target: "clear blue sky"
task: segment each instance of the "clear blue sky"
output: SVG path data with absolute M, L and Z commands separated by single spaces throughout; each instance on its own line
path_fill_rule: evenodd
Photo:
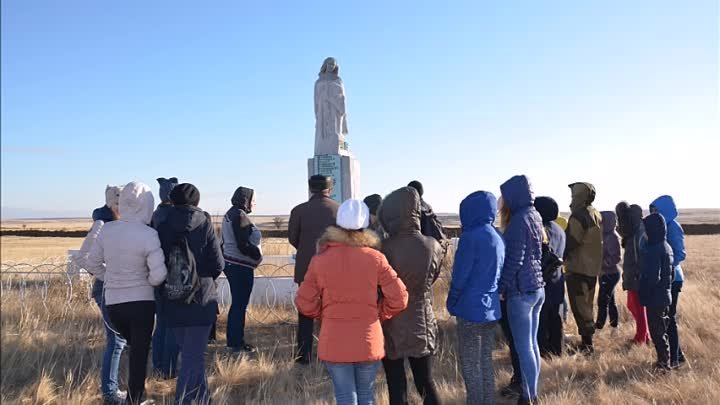
M 439 211 L 456 213 L 462 197 L 477 189 L 499 192 L 499 185 L 513 174 L 528 173 L 538 194 L 553 195 L 564 208 L 569 202 L 568 182 L 589 181 L 597 185 L 599 208 L 611 208 L 621 198 L 646 205 L 659 194 L 672 193 L 681 207 L 720 207 L 720 190 L 717 184 L 720 135 L 717 1 L 534 1 L 518 2 L 462 1 L 447 2 L 387 1 L 340 2 L 314 1 L 193 2 L 179 1 L 2 1 L 2 216 L 84 216 L 103 202 L 104 185 L 140 180 L 157 190 L 156 177 L 177 177 L 200 187 L 202 208 L 214 213 L 226 210 L 233 190 L 242 184 L 258 191 L 258 214 L 286 213 L 306 197 L 306 159 L 312 156 L 314 131 L 313 84 L 325 56 L 337 57 L 348 96 L 350 145 L 362 167 L 362 194 L 385 193 L 416 178 L 425 184 L 427 200 Z

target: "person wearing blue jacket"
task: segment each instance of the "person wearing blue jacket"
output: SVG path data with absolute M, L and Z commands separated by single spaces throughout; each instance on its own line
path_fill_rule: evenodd
M 167 325 L 165 313 L 165 309 L 160 292 L 161 288 L 156 288 L 155 292 L 156 304 L 156 323 L 152 339 L 152 360 L 153 372 L 158 378 L 165 379 L 171 379 L 176 377 L 179 353 L 179 349 L 171 330 Z M 161 177 L 156 179 L 159 185 L 159 196 L 161 201 L 153 213 L 151 221 L 151 225 L 154 229 L 158 230 L 161 224 L 165 222 L 169 214 L 172 210 L 173 205 L 170 199 L 170 194 L 174 187 L 178 185 L 178 180 L 176 177 L 166 178 Z
M 507 300 L 507 310 L 514 343 L 519 359 L 523 383 L 523 391 L 517 404 L 535 404 L 538 396 L 537 388 L 540 374 L 541 359 L 537 339 L 540 311 L 545 300 L 544 283 L 541 266 L 543 233 L 542 218 L 533 205 L 534 195 L 528 178 L 522 174 L 511 178 L 501 185 L 502 201 L 501 208 L 501 221 L 505 246 L 505 258 L 501 275 L 500 293 L 503 298 Z
M 561 313 L 561 308 L 564 304 L 565 292 L 565 281 L 562 266 L 555 267 L 553 272 L 545 275 L 545 301 L 541 309 L 538 333 L 538 343 L 541 355 L 546 356 L 553 355 L 561 357 L 564 337 L 563 320 Z M 559 207 L 556 201 L 550 197 L 536 197 L 534 204 L 536 210 L 540 213 L 547 238 L 548 250 L 559 258 L 563 257 L 565 249 L 566 239 L 565 232 L 555 221 L 559 214 Z
M 492 358 L 495 328 L 501 316 L 498 289 L 498 284 L 504 260 L 505 248 L 503 240 L 492 224 L 496 218 L 497 202 L 492 192 L 478 191 L 466 197 L 460 205 L 460 216 L 462 231 L 454 261 L 451 284 L 447 300 L 447 306 L 449 313 L 457 318 L 457 327 L 459 359 L 467 394 L 467 404 L 493 404 L 495 385 Z
M 647 238 L 639 278 L 639 293 L 640 303 L 647 308 L 648 323 L 651 335 L 657 354 L 656 369 L 661 371 L 670 369 L 670 352 L 668 331 L 669 321 L 669 308 L 672 302 L 671 291 L 671 285 L 674 277 L 673 266 L 673 255 L 671 247 L 666 241 L 666 222 L 660 214 L 654 213 L 643 219 Z
M 658 212 L 664 218 L 667 228 L 667 241 L 672 249 L 673 261 L 674 278 L 671 291 L 672 299 L 669 310 L 669 319 L 668 332 L 670 348 L 670 359 L 672 367 L 679 367 L 686 363 L 686 359 L 680 344 L 677 323 L 677 308 L 679 296 L 684 282 L 684 274 L 681 264 L 686 258 L 686 252 L 684 244 L 684 232 L 681 226 L 677 220 L 678 212 L 674 201 L 672 197 L 668 195 L 663 195 L 654 200 L 650 206 L 650 213 Z

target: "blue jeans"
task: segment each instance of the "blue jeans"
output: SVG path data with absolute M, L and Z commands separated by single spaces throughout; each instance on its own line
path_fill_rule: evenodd
M 246 343 L 244 337 L 245 318 L 248 305 L 254 282 L 254 270 L 250 267 L 227 262 L 224 271 L 228 281 L 231 293 L 231 305 L 228 313 L 227 330 L 227 346 L 233 348 L 242 348 Z
M 156 317 L 155 329 L 152 338 L 152 364 L 154 372 L 165 378 L 174 378 L 176 374 L 179 350 L 171 329 L 167 326 L 165 310 L 160 290 L 156 288 L 155 293 Z
M 182 327 L 172 329 L 176 341 L 180 348 L 181 358 L 181 366 L 177 380 L 175 402 L 176 405 L 190 405 L 194 400 L 196 405 L 205 405 L 209 404 L 210 398 L 205 370 L 204 358 L 210 332 L 212 325 L 203 325 L 205 326 Z
M 540 313 L 545 299 L 544 288 L 539 288 L 537 290 L 508 297 L 508 315 L 514 343 L 519 359 L 523 383 L 523 397 L 527 399 L 533 399 L 537 397 L 537 390 L 540 373 L 541 361 L 540 352 L 537 340 Z
M 115 396 L 118 390 L 118 374 L 121 355 L 126 344 L 126 340 L 121 337 L 112 327 L 106 307 L 104 304 L 103 287 L 103 281 L 96 279 L 93 285 L 92 293 L 92 297 L 101 310 L 106 336 L 106 344 L 102 359 L 101 372 L 101 389 L 103 397 L 111 397 Z
M 377 373 L 381 363 L 378 361 L 373 362 L 343 363 L 338 363 L 324 362 L 332 381 L 337 405 L 372 405 L 374 402 L 374 384 Z

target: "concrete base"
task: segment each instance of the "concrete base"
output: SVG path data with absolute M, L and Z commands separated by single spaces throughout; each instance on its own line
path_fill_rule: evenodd
M 359 162 L 351 155 L 339 155 L 324 155 L 316 156 L 308 160 L 308 177 L 318 174 L 332 177 L 335 185 L 331 197 L 335 200 L 341 203 L 348 199 L 355 199 L 360 198 L 359 182 L 360 174 Z

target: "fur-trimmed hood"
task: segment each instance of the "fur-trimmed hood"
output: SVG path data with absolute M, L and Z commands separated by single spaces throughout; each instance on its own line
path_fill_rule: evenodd
M 374 249 L 379 250 L 381 244 L 380 239 L 374 231 L 367 229 L 356 231 L 345 230 L 335 226 L 330 226 L 319 240 L 317 246 L 317 252 L 319 253 L 325 250 L 329 245 L 336 244 L 341 244 L 353 247 L 368 247 Z

